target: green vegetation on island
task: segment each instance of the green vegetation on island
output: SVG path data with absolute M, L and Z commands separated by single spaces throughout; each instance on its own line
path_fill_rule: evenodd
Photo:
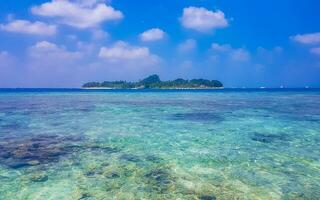
M 161 81 L 158 75 L 155 74 L 148 77 L 137 82 L 117 81 L 106 81 L 99 83 L 101 82 L 90 82 L 86 83 L 81 87 L 86 88 L 100 88 L 121 89 L 205 89 L 222 88 L 223 84 L 219 81 L 215 80 L 197 79 L 186 80 L 181 78 L 175 80 L 169 81 Z

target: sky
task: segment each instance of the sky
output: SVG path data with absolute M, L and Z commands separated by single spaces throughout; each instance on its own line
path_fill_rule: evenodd
M 320 87 L 320 0 L 263 0 L 259 1 L 251 0 L 163 0 L 159 1 L 139 0 L 34 0 L 25 1 L 12 0 L 8 1 L 0 1 L 0 88 L 27 87 L 59 88 L 80 87 L 84 83 L 90 81 L 119 80 L 137 81 L 151 74 L 158 74 L 162 80 L 181 78 L 189 79 L 200 78 L 219 80 L 227 87 Z

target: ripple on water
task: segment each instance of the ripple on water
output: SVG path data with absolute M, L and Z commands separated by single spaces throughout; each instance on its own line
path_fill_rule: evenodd
M 0 125 L 0 134 L 3 133 L 10 133 L 22 130 L 25 130 L 27 127 L 23 124 L 15 122 L 8 122 L 10 123 L 6 123 L 2 125 Z
M 79 199 L 101 199 L 115 197 L 121 199 L 196 199 L 200 200 L 231 199 L 247 200 L 256 199 L 319 199 L 319 134 L 319 93 L 314 98 L 307 94 L 297 95 L 274 93 L 197 93 L 118 94 L 113 92 L 100 94 L 95 93 L 89 94 L 22 94 L 15 97 L 0 95 L 0 199 Z M 80 135 L 85 134 L 85 137 L 65 136 L 69 133 Z
M 193 122 L 209 122 L 211 121 L 216 122 L 220 122 L 224 120 L 224 118 L 220 115 L 215 113 L 205 112 L 191 112 L 187 113 L 177 113 L 170 116 L 169 119 L 174 120 L 195 121 Z

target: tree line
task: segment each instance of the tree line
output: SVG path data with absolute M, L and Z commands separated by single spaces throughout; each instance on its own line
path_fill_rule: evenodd
M 216 80 L 199 79 L 195 79 L 187 80 L 180 78 L 173 80 L 165 81 L 161 81 L 158 75 L 154 74 L 137 82 L 117 81 L 92 82 L 85 83 L 82 87 L 87 88 L 101 88 L 124 89 L 166 89 L 193 88 L 219 88 L 223 87 L 223 85 L 220 81 Z

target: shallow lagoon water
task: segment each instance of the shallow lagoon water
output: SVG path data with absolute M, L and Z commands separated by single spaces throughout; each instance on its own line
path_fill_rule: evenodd
M 0 90 L 0 199 L 62 199 L 199 199 L 203 200 L 226 199 L 285 199 L 320 199 L 320 90 L 230 90 L 208 91 L 95 91 L 73 90 Z

